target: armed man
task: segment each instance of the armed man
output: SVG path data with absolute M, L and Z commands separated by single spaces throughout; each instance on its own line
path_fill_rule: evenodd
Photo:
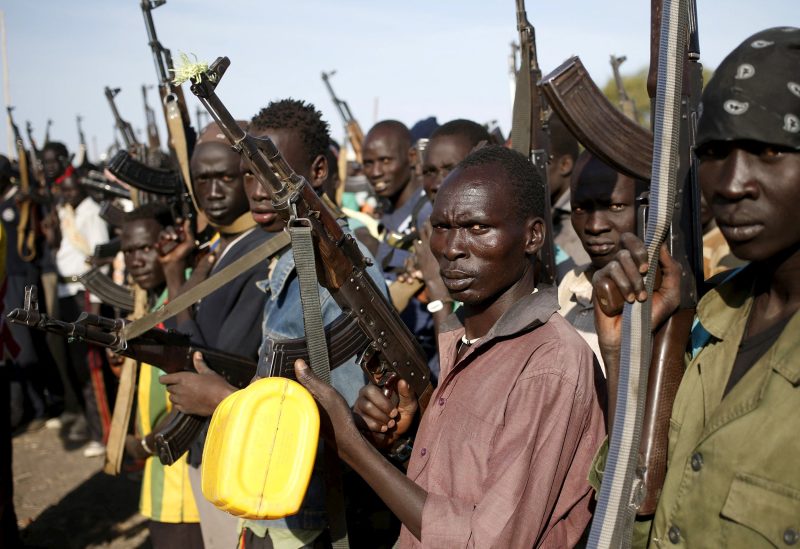
M 372 185 L 375 193 L 383 203 L 382 213 L 380 220 L 384 230 L 384 239 L 380 244 L 376 258 L 385 275 L 391 293 L 398 276 L 407 272 L 407 261 L 410 257 L 410 251 L 391 246 L 387 241 L 389 233 L 402 234 L 415 231 L 430 215 L 431 207 L 424 190 L 416 179 L 412 177 L 412 166 L 414 159 L 410 132 L 403 123 L 393 120 L 385 120 L 372 127 L 365 137 L 363 150 L 364 172 Z M 400 307 L 403 320 L 419 341 L 429 358 L 434 377 L 438 377 L 438 365 L 432 315 L 417 298 L 401 301 L 408 306 Z
M 567 272 L 559 283 L 559 311 L 575 328 L 587 342 L 603 365 L 594 322 L 592 277 L 597 270 L 601 269 L 613 260 L 620 248 L 620 238 L 622 234 L 635 232 L 637 228 L 637 199 L 646 188 L 645 184 L 617 172 L 585 150 L 578 159 L 574 169 L 568 196 L 571 204 L 571 224 L 591 262 Z
M 569 131 L 556 113 L 551 115 L 548 123 L 550 142 L 550 160 L 548 164 L 548 184 L 551 196 L 553 233 L 553 239 L 556 246 L 556 261 L 557 278 L 560 282 L 571 269 L 588 264 L 590 260 L 571 222 L 570 183 L 578 156 L 579 148 L 578 141 Z
M 189 481 L 187 455 L 183 456 L 170 466 L 164 466 L 154 454 L 154 435 L 158 425 L 165 420 L 172 407 L 166 389 L 157 379 L 164 373 L 157 367 L 141 362 L 139 368 L 136 422 L 136 435 L 128 435 L 125 447 L 131 456 L 145 460 L 139 508 L 140 513 L 147 517 L 151 544 L 156 549 L 167 549 L 173 547 L 202 548 L 203 542 L 197 509 Z M 149 203 L 127 214 L 121 233 L 121 249 L 124 256 L 126 268 L 134 282 L 148 293 L 148 305 L 154 310 L 167 301 L 169 293 L 163 268 L 159 259 L 157 246 L 161 232 L 174 224 L 169 208 L 159 203 Z
M 576 545 L 591 517 L 592 493 L 585 476 L 592 456 L 604 437 L 603 415 L 596 387 L 603 384 L 590 349 L 557 312 L 556 290 L 550 286 L 537 289 L 532 259 L 544 242 L 543 213 L 548 204 L 536 169 L 523 155 L 495 145 L 470 154 L 442 183 L 433 208 L 431 247 L 451 296 L 464 304 L 449 329 L 438 336 L 443 373 L 416 435 L 407 477 L 392 466 L 361 433 L 345 401 L 312 374 L 301 360 L 294 365 L 298 379 L 309 389 L 330 421 L 340 457 L 365 479 L 403 522 L 400 547 L 533 547 L 570 547 Z M 374 385 L 363 389 L 354 409 L 375 444 L 388 445 L 409 430 L 418 405 L 407 384 L 398 383 L 399 401 L 396 406 Z
M 695 547 L 771 547 L 792 545 L 800 541 L 800 472 L 794 459 L 800 452 L 795 419 L 800 405 L 800 316 L 796 313 L 800 305 L 800 227 L 796 222 L 795 198 L 800 190 L 800 84 L 790 79 L 800 70 L 800 29 L 791 27 L 767 29 L 748 38 L 723 60 L 703 92 L 696 147 L 702 193 L 733 254 L 751 264 L 718 276 L 719 284 L 700 301 L 684 374 L 671 412 L 668 469 L 648 539 L 651 548 L 671 544 Z M 595 274 L 594 285 L 599 304 L 617 292 L 629 302 L 646 299 L 641 273 L 648 268 L 644 243 L 627 233 L 616 259 Z M 681 270 L 663 247 L 659 260 L 663 280 L 651 298 L 654 329 L 679 306 Z M 619 367 L 620 315 L 608 315 L 599 305 L 595 307 L 599 342 L 609 372 Z M 610 398 L 615 398 L 617 387 L 610 382 Z
M 229 146 L 216 124 L 211 124 L 202 131 L 192 155 L 191 172 L 198 205 L 220 236 L 210 256 L 202 260 L 182 289 L 183 293 L 210 274 L 217 272 L 265 241 L 270 236 L 257 228 L 249 212 L 239 157 Z M 262 266 L 255 266 L 239 274 L 236 278 L 202 300 L 191 315 L 186 310 L 178 315 L 179 331 L 191 334 L 192 341 L 212 348 L 256 359 L 261 338 L 260 330 L 264 297 L 255 284 L 263 274 Z M 177 410 L 201 416 L 210 416 L 221 398 L 219 388 L 214 382 L 218 376 L 209 369 L 198 369 L 200 376 L 189 371 L 161 376 L 160 381 L 167 386 L 171 401 Z M 189 475 L 200 515 L 204 542 L 207 549 L 232 546 L 237 540 L 237 518 L 218 510 L 203 498 L 200 486 L 200 464 L 205 432 L 197 439 L 189 454 Z M 174 278 L 183 279 L 183 258 L 193 248 L 193 238 L 187 238 L 163 260 L 168 285 L 175 285 Z

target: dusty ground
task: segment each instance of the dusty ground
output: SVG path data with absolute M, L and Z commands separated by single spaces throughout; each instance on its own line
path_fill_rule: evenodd
M 23 542 L 29 547 L 68 549 L 89 547 L 122 549 L 137 548 L 149 548 L 145 519 L 137 512 L 139 488 L 139 481 L 136 475 L 131 474 L 112 477 L 102 473 L 103 458 L 85 458 L 79 449 L 68 450 L 55 430 L 43 429 L 19 435 L 13 440 L 13 464 L 15 491 L 15 506 Z

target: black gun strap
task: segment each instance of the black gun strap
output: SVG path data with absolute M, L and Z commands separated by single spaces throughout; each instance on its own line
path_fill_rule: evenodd
M 312 230 L 307 220 L 293 220 L 288 227 L 292 243 L 292 250 L 299 282 L 306 339 L 311 368 L 318 377 L 331 385 L 330 365 L 320 302 Z M 335 447 L 330 444 L 324 444 L 326 507 L 332 545 L 333 549 L 349 548 L 340 465 Z

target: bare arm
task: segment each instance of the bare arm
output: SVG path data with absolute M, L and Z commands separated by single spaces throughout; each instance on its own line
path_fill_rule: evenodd
M 396 468 L 367 441 L 356 426 L 351 411 L 342 397 L 330 386 L 318 379 L 304 361 L 298 360 L 295 364 L 295 371 L 298 381 L 307 388 L 318 403 L 323 421 L 337 447 L 339 456 L 362 477 L 397 516 L 414 536 L 420 539 L 422 523 L 422 512 L 428 493 L 408 478 Z
M 613 261 L 595 273 L 593 278 L 595 323 L 600 347 L 607 374 L 608 402 L 607 426 L 610 434 L 614 416 L 617 396 L 622 329 L 622 310 L 624 302 L 645 301 L 647 297 L 644 284 L 644 277 L 648 269 L 647 253 L 643 242 L 631 233 L 624 233 L 621 238 L 621 249 Z M 676 310 L 680 300 L 680 288 L 681 266 L 669 254 L 665 244 L 660 251 L 659 264 L 662 274 L 661 283 L 653 293 L 652 327 L 654 331 Z

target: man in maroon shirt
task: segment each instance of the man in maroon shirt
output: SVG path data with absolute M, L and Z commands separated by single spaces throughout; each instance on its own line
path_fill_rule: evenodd
M 431 217 L 433 229 L 431 248 L 452 298 L 464 304 L 438 338 L 442 369 L 439 384 L 419 425 L 407 477 L 386 460 L 367 439 L 385 448 L 410 428 L 418 407 L 407 383 L 398 383 L 399 402 L 395 407 L 374 385 L 364 388 L 354 409 L 367 428 L 362 435 L 345 403 L 333 389 L 319 381 L 301 360 L 296 365 L 297 378 L 307 387 L 330 418 L 340 456 L 369 483 L 403 522 L 400 547 L 571 547 L 577 543 L 591 518 L 592 494 L 586 477 L 593 456 L 606 434 L 597 384 L 603 383 L 591 351 L 572 327 L 559 315 L 555 288 L 537 288 L 531 259 L 543 244 L 545 199 L 541 182 L 533 166 L 522 155 L 501 147 L 487 147 L 471 153 L 441 185 Z

